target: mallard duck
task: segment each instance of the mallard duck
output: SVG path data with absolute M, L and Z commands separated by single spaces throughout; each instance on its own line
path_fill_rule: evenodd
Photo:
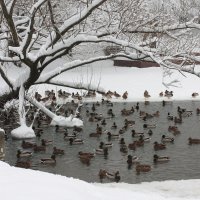
M 55 132 L 66 133 L 67 131 L 67 129 L 63 127 L 61 127 L 58 125 L 56 125 L 55 128 Z
M 81 139 L 75 138 L 71 138 L 69 139 L 70 145 L 75 145 L 82 144 L 85 142 Z
M 188 140 L 190 145 L 193 144 L 200 144 L 200 139 L 196 139 L 189 137 Z
M 53 149 L 53 154 L 56 155 L 64 155 L 64 150 L 56 148 L 55 146 Z
M 64 138 L 65 140 L 69 140 L 71 138 L 76 138 L 77 134 L 74 133 L 69 135 L 68 133 L 64 133 Z
M 46 150 L 46 146 L 40 146 L 34 145 L 34 149 L 33 147 L 34 152 L 38 152 L 45 151 Z
M 15 165 L 16 167 L 25 168 L 26 169 L 31 168 L 31 163 L 27 161 L 17 161 Z
M 78 153 L 79 157 L 82 156 L 86 156 L 92 158 L 96 155 L 94 153 L 86 152 L 79 151 Z
M 17 152 L 17 156 L 16 154 L 17 158 L 25 157 L 29 157 L 32 156 L 32 152 L 26 152 L 28 151 L 21 152 L 23 151 L 19 150 Z
M 50 157 L 52 158 L 44 158 L 40 160 L 42 164 L 55 164 L 56 162 L 56 158 L 54 154 Z
M 156 128 L 156 124 L 145 124 L 144 123 L 143 128 L 148 128 L 146 129 L 151 128 Z
M 122 95 L 122 97 L 125 101 L 128 97 L 128 92 L 127 91 L 123 93 L 125 94 Z
M 146 89 L 144 92 L 144 97 L 147 98 L 151 97 Z
M 139 162 L 136 166 L 136 172 L 138 173 L 143 172 L 147 172 L 151 171 L 151 166 L 149 165 L 144 164 L 146 165 L 142 164 L 139 164 Z
M 109 132 L 107 133 L 108 137 L 108 140 L 114 139 L 118 139 L 119 138 L 119 134 L 111 134 L 111 132 Z
M 161 143 L 160 145 L 158 142 L 154 142 L 154 150 L 158 151 L 156 150 L 162 150 L 166 149 L 166 145 Z
M 50 145 L 54 142 L 52 140 L 48 140 L 42 139 L 41 141 L 41 145 L 44 146 Z
M 35 144 L 36 143 L 27 142 L 24 140 L 23 140 L 21 145 L 23 149 L 24 147 L 24 149 L 33 148 Z
M 170 143 L 174 142 L 174 138 L 165 136 L 166 135 L 162 135 L 161 142 L 165 143 L 168 142 L 172 142 Z
M 135 131 L 134 129 L 132 130 L 131 131 L 132 137 L 135 137 L 133 138 L 144 136 L 144 133 L 140 132 L 140 133 Z
M 154 154 L 153 159 L 154 163 L 162 163 L 167 162 L 171 159 L 167 156 L 159 156 L 156 154 Z

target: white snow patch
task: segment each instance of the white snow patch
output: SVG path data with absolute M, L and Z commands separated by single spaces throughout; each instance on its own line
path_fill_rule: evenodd
M 25 125 L 21 126 L 11 131 L 11 134 L 12 138 L 17 139 L 25 139 L 32 138 L 36 137 L 34 132 L 32 128 Z
M 50 125 L 52 126 L 59 125 L 59 126 L 72 127 L 76 126 L 79 127 L 83 126 L 83 121 L 77 118 L 73 118 L 72 116 L 67 117 L 59 116 L 55 116 L 52 121 Z

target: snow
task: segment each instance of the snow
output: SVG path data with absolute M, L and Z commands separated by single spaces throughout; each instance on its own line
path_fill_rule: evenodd
M 17 139 L 25 139 L 34 138 L 35 136 L 35 134 L 32 128 L 25 125 L 23 125 L 11 131 L 11 134 L 12 138 Z
M 12 167 L 5 163 L 0 160 L 0 183 L 1 199 L 6 200 L 13 200 L 11 199 L 20 200 L 35 200 L 35 199 L 39 200 L 46 199 L 50 200 L 61 199 L 76 200 L 80 199 L 85 200 L 108 200 L 112 199 L 119 200 L 123 199 L 146 200 L 164 200 L 168 199 L 173 200 L 178 200 L 182 199 L 193 200 L 200 198 L 200 192 L 199 188 L 200 180 L 189 180 L 171 181 L 157 182 L 136 184 L 116 183 L 101 184 L 97 183 L 88 183 L 80 180 L 52 174 L 31 170 Z
M 5 135 L 5 130 L 1 128 L 0 129 L 0 133 L 4 133 Z
M 52 120 L 50 125 L 53 126 L 60 125 L 58 126 L 72 127 L 76 126 L 79 127 L 83 126 L 83 121 L 77 118 L 73 118 L 73 116 L 65 117 L 59 116 L 55 116 Z

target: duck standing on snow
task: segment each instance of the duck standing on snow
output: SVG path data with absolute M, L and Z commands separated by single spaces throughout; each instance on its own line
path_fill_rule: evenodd
M 125 94 L 122 95 L 122 97 L 125 101 L 128 97 L 128 92 L 127 91 L 123 93 Z

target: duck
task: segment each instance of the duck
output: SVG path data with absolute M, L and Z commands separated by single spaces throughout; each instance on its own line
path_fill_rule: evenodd
M 140 137 L 142 135 L 143 137 L 144 133 L 142 132 L 137 132 L 133 129 L 134 130 L 131 130 L 132 137 L 137 138 L 135 137 Z
M 34 149 L 33 147 L 34 152 L 37 152 L 46 151 L 46 146 L 40 146 L 34 145 Z
M 145 142 L 150 142 L 151 141 L 151 137 L 142 137 L 142 141 Z
M 127 157 L 128 170 L 129 169 L 130 169 L 134 163 L 137 163 L 139 159 L 137 156 L 133 156 L 129 154 Z
M 128 146 L 127 148 L 126 144 L 121 144 L 120 147 L 120 152 L 127 154 L 128 152 Z
M 135 150 L 134 151 L 136 150 L 136 145 L 133 141 L 133 143 L 128 144 L 128 148 L 131 150 Z
M 196 110 L 196 115 L 200 115 L 200 109 L 198 107 Z
M 146 164 L 139 164 L 139 162 L 136 166 L 136 168 L 135 168 L 137 173 L 139 174 L 141 172 L 147 172 L 151 171 L 151 166 Z
M 122 97 L 125 101 L 128 97 L 128 93 L 129 92 L 125 91 L 122 96 Z
M 95 149 L 95 154 L 100 155 L 102 155 L 107 156 L 108 154 L 108 148 L 106 147 L 103 148 Z
M 163 97 L 164 94 L 162 93 L 164 92 L 160 92 L 159 95 L 161 97 Z
M 108 109 L 107 114 L 110 115 L 114 112 L 113 111 L 110 107 L 110 109 Z
M 50 145 L 54 142 L 52 140 L 48 140 L 42 139 L 41 141 L 41 145 L 44 146 Z
M 61 126 L 57 125 L 55 127 L 55 132 L 66 133 L 67 131 L 68 130 L 63 127 L 59 127 Z
M 104 143 L 104 147 L 111 148 L 113 145 L 114 144 L 110 142 L 108 143 Z
M 92 105 L 92 108 L 91 108 L 94 113 L 96 109 L 94 102 Z
M 35 144 L 36 143 L 27 142 L 24 140 L 23 140 L 21 145 L 23 149 L 24 147 L 24 149 L 33 148 Z
M 81 139 L 75 138 L 71 138 L 69 139 L 70 145 L 77 145 L 82 144 L 85 142 Z
M 155 111 L 157 112 L 153 113 L 154 118 L 155 117 L 159 117 L 160 116 L 160 112 L 159 111 Z
M 199 96 L 199 93 L 195 92 L 193 94 L 192 92 L 192 97 L 196 97 Z
M 124 145 L 125 143 L 125 142 L 124 138 L 121 138 L 119 143 L 120 145 Z
M 78 153 L 79 157 L 82 156 L 86 156 L 92 158 L 96 155 L 94 153 L 86 152 L 79 151 Z
M 180 131 L 179 131 L 177 126 L 169 126 L 168 129 L 168 131 L 174 133 L 172 134 L 177 135 L 181 133 Z
M 166 135 L 162 135 L 161 142 L 164 143 L 170 142 L 173 143 L 174 142 L 174 138 L 165 136 Z
M 154 142 L 154 149 L 155 151 L 159 150 L 163 150 L 166 149 L 166 145 L 161 143 L 159 144 L 158 142 Z
M 195 139 L 190 137 L 188 138 L 189 144 L 189 145 L 194 144 L 200 144 L 200 139 L 196 139 L 195 137 Z
M 185 108 L 181 108 L 179 105 L 177 108 L 177 112 L 181 114 L 187 111 L 186 110 Z
M 96 106 L 100 106 L 100 104 L 98 100 L 95 104 Z
M 23 151 L 23 152 L 20 150 L 17 151 L 17 156 L 16 154 L 17 158 L 25 157 L 29 157 L 32 156 L 32 152 Z
M 167 119 L 173 121 L 174 117 L 170 115 L 169 111 L 168 114 Z
M 120 93 L 119 95 L 115 90 L 113 95 L 117 98 L 121 97 Z
M 112 124 L 111 129 L 117 129 L 117 126 L 115 122 L 113 122 L 113 126 Z
M 177 123 L 181 124 L 182 122 L 182 118 L 180 117 L 181 118 L 175 117 L 174 119 L 174 123 L 177 124 Z
M 64 138 L 65 140 L 69 140 L 71 138 L 76 138 L 77 136 L 77 134 L 75 133 L 73 133 L 69 135 L 68 133 L 64 133 Z
M 99 177 L 101 182 L 102 182 L 102 180 L 106 178 L 110 180 L 115 181 L 117 184 L 119 182 L 121 178 L 120 175 L 119 171 L 114 172 L 116 173 L 111 173 L 106 170 L 103 170 L 101 168 L 98 174 Z
M 109 132 L 107 133 L 108 137 L 108 140 L 114 139 L 118 139 L 119 138 L 119 134 L 111 134 L 111 132 Z
M 164 163 L 169 161 L 171 159 L 167 156 L 159 156 L 156 154 L 154 154 L 153 159 L 154 163 Z
M 73 131 L 80 132 L 84 131 L 83 130 L 83 128 L 81 127 L 74 126 L 73 129 Z
M 151 128 L 156 128 L 156 124 L 145 124 L 144 123 L 143 128 L 148 128 L 146 129 Z
M 98 132 L 100 131 L 94 133 L 90 133 L 89 136 L 90 137 L 100 137 L 102 133 L 103 132 Z
M 87 155 L 79 155 L 79 158 L 82 163 L 87 165 L 88 167 L 90 165 L 91 157 Z
M 151 97 L 146 89 L 144 92 L 144 97 L 147 98 Z
M 54 154 L 50 157 L 52 158 L 43 158 L 39 161 L 43 164 L 56 164 L 56 158 Z
M 136 107 L 135 107 L 138 113 L 139 109 L 139 102 L 137 102 L 136 105 Z
M 135 121 L 126 119 L 124 121 L 125 124 L 131 127 L 131 126 L 135 125 Z
M 36 137 L 39 138 L 42 136 L 43 132 L 43 130 L 39 130 L 35 132 Z
M 119 134 L 124 134 L 126 132 L 126 128 L 122 127 L 124 128 L 122 128 L 119 130 Z
M 38 128 L 42 129 L 43 128 L 49 127 L 49 122 L 40 120 L 39 122 L 38 120 Z
M 18 167 L 27 169 L 31 168 L 31 163 L 28 161 L 17 161 L 15 165 L 15 167 Z
M 172 97 L 173 97 L 173 91 L 171 91 L 165 90 L 165 92 L 164 96 L 169 98 Z
M 143 136 L 142 136 L 139 138 L 140 139 L 133 142 L 134 143 L 136 147 L 140 147 L 144 146 L 144 143 Z
M 153 135 L 153 132 L 150 128 L 147 133 L 150 137 L 151 136 Z
M 101 123 L 101 125 L 105 126 L 107 124 L 105 119 L 103 119 Z
M 57 147 L 53 147 L 53 154 L 56 155 L 64 155 L 64 150 L 56 148 Z

